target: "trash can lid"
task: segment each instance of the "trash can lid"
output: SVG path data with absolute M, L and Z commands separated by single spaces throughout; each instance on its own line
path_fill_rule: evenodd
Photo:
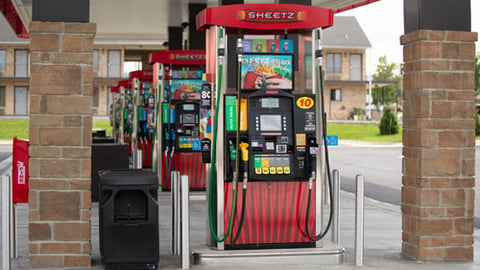
M 100 183 L 100 185 L 123 186 L 158 185 L 157 175 L 150 171 L 141 169 L 106 169 L 98 172 Z

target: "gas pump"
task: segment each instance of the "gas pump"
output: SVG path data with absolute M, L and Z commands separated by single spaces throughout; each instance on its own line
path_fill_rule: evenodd
M 110 91 L 112 94 L 112 103 L 109 112 L 110 123 L 112 127 L 112 131 L 113 137 L 115 143 L 119 143 L 119 132 L 121 120 L 121 106 L 122 108 L 121 102 L 120 89 L 117 85 L 117 87 L 112 87 L 111 86 Z
M 132 80 L 132 84 L 137 88 L 135 99 L 135 115 L 134 121 L 137 127 L 135 130 L 136 145 L 133 149 L 132 156 L 136 162 L 133 163 L 140 168 L 150 168 L 152 165 L 152 154 L 155 137 L 156 119 L 155 111 L 156 105 L 156 94 L 153 90 L 152 85 L 152 81 L 153 71 L 151 70 L 139 70 L 130 72 L 128 77 Z
M 118 143 L 122 144 L 126 143 L 130 144 L 129 151 L 130 156 L 132 151 L 131 145 L 131 141 L 133 121 L 133 98 L 134 98 L 131 80 L 122 80 L 117 83 L 119 90 L 120 97 L 119 100 L 120 106 L 119 110 L 120 116 L 120 120 L 118 132 Z
M 206 31 L 207 47 L 207 73 L 211 83 L 215 84 L 212 104 L 216 104 L 211 112 L 214 125 L 210 180 L 208 187 L 209 216 L 211 244 L 220 250 L 227 249 L 319 247 L 323 244 L 319 240 L 324 236 L 321 201 L 325 162 L 323 155 L 322 134 L 324 116 L 322 110 L 320 82 L 312 63 L 314 49 L 319 42 L 314 34 L 325 28 L 333 25 L 333 10 L 309 6 L 282 4 L 246 4 L 214 7 L 205 9 L 197 15 L 197 29 Z M 226 63 L 224 59 L 225 37 L 229 33 L 247 35 L 237 40 L 236 53 L 237 63 Z M 236 92 L 226 92 L 224 70 L 235 69 Z M 270 35 L 269 38 L 251 38 L 255 35 Z M 321 58 L 321 50 L 316 50 L 317 55 Z M 290 38 L 291 33 L 297 35 L 295 39 Z
M 201 147 L 201 140 L 209 136 L 210 123 L 208 123 L 209 109 L 201 105 L 201 91 L 205 82 L 204 78 L 205 52 L 197 50 L 174 50 L 150 53 L 150 62 L 154 67 L 154 86 L 156 87 L 162 108 L 159 112 L 159 119 L 162 119 L 162 123 L 157 130 L 160 140 L 158 152 L 164 154 L 158 160 L 158 166 L 162 181 L 162 190 L 170 190 L 169 176 L 172 170 L 180 171 L 180 175 L 189 175 L 189 186 L 191 190 L 205 190 L 205 170 L 202 162 Z

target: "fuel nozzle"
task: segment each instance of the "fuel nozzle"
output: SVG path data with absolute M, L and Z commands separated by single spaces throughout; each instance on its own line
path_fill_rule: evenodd
M 228 141 L 229 145 L 230 161 L 236 161 L 236 151 L 235 146 L 232 140 L 230 140 Z
M 239 147 L 241 151 L 241 158 L 243 162 L 248 162 L 248 150 L 249 144 L 244 142 L 242 142 L 239 146 Z
M 236 160 L 237 154 L 236 150 L 235 145 L 231 139 L 228 140 L 230 159 L 230 167 L 233 173 L 232 179 L 236 179 Z
M 241 159 L 243 163 L 243 189 L 246 189 L 248 180 L 248 167 L 249 153 L 248 149 L 249 145 L 248 143 L 242 142 L 239 146 L 241 153 Z
M 164 131 L 164 137 L 166 142 L 169 142 L 170 140 L 170 135 L 167 128 L 165 128 Z

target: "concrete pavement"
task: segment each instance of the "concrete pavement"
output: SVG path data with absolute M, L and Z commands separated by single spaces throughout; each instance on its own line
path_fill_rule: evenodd
M 456 269 L 463 270 L 480 269 L 480 230 L 475 228 L 474 237 L 474 261 L 465 263 L 428 263 L 418 262 L 406 257 L 401 254 L 401 214 L 399 206 L 365 198 L 365 237 L 364 264 L 363 269 L 388 269 L 397 270 L 409 268 L 430 270 Z M 326 266 L 318 265 L 313 265 L 307 261 L 299 261 L 293 265 L 278 264 L 274 261 L 260 265 L 249 265 L 247 261 L 239 265 L 235 264 L 226 266 L 196 265 L 191 265 L 191 269 L 264 269 L 268 270 L 299 269 L 317 269 L 325 267 L 329 269 L 358 269 L 354 262 L 355 202 L 353 193 L 342 191 L 340 202 L 340 241 L 339 246 L 345 248 L 343 264 Z M 170 255 L 171 220 L 170 215 L 170 193 L 159 193 L 160 218 L 159 222 L 160 236 L 160 258 L 159 269 L 181 269 L 179 257 Z M 190 226 L 192 251 L 205 247 L 205 243 L 207 227 L 206 216 L 206 199 L 204 193 L 192 193 L 190 198 L 191 214 Z M 28 262 L 28 204 L 18 204 L 17 209 L 18 258 L 12 260 L 12 269 L 29 269 Z M 92 237 L 92 269 L 103 269 L 100 259 L 99 244 L 98 204 L 93 202 L 92 207 L 91 233 Z M 328 233 L 325 239 L 331 239 Z
M 398 270 L 402 269 L 448 270 L 452 269 L 465 270 L 480 269 L 480 230 L 475 230 L 474 245 L 475 258 L 473 262 L 463 263 L 429 263 L 417 262 L 401 255 L 401 215 L 399 207 L 365 198 L 365 221 L 364 264 L 363 269 L 385 269 Z M 191 265 L 191 269 L 264 269 L 268 270 L 297 269 L 318 269 L 324 267 L 331 269 L 359 269 L 355 266 L 354 247 L 355 217 L 354 213 L 355 205 L 354 194 L 346 192 L 341 192 L 340 231 L 340 247 L 345 248 L 344 260 L 343 264 L 323 266 L 311 264 L 307 261 L 299 261 L 292 265 L 279 265 L 274 261 L 260 265 L 251 265 L 247 262 L 225 266 L 197 265 Z M 159 193 L 160 217 L 159 225 L 160 231 L 160 258 L 159 269 L 181 269 L 180 262 L 178 256 L 170 256 L 170 249 L 171 222 L 170 213 L 170 194 Z M 206 204 L 205 195 L 201 193 L 195 193 L 190 196 L 191 216 L 190 225 L 191 239 L 191 251 L 195 250 L 205 246 L 206 232 Z M 28 229 L 27 222 L 28 208 L 26 204 L 20 204 L 18 208 L 18 257 L 12 261 L 12 269 L 28 269 Z M 103 269 L 100 259 L 99 244 L 98 203 L 93 203 L 92 208 L 92 269 Z M 325 239 L 331 239 L 328 233 Z

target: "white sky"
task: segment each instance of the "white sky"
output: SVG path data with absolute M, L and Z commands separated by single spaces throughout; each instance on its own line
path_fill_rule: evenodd
M 367 66 L 371 60 L 371 72 L 375 73 L 375 66 L 378 62 L 378 58 L 386 54 L 388 62 L 395 62 L 397 65 L 403 61 L 403 52 L 400 43 L 400 36 L 404 34 L 403 5 L 403 0 L 382 0 L 370 4 L 337 14 L 336 16 L 355 16 L 370 42 L 372 47 L 367 58 Z M 472 32 L 480 33 L 480 0 L 471 0 Z M 477 40 L 476 45 L 477 54 L 480 54 L 480 44 Z

